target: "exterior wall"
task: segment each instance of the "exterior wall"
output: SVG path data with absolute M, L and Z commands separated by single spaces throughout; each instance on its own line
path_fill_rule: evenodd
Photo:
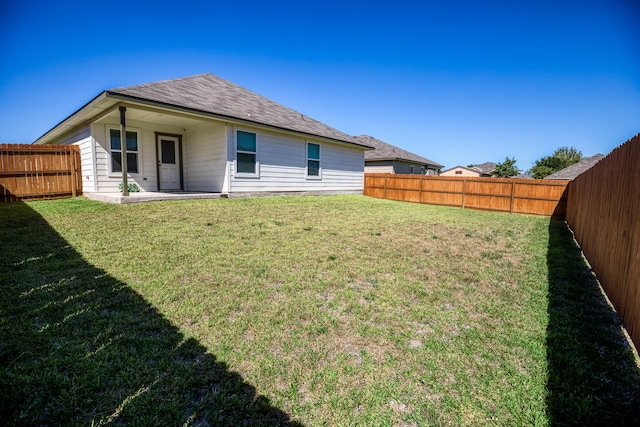
M 365 161 L 365 173 L 391 173 L 391 174 L 395 173 L 393 163 L 392 161 Z
M 376 173 L 415 174 L 436 175 L 435 171 L 422 164 L 407 162 L 386 160 L 382 160 L 378 161 L 365 161 L 365 173 Z M 415 167 L 412 173 L 411 171 L 411 166 Z M 424 173 L 421 172 L 424 167 Z
M 169 134 L 183 135 L 184 142 L 184 129 L 160 124 L 141 122 L 130 120 L 127 124 L 127 129 L 139 131 L 139 172 L 128 174 L 128 182 L 136 184 L 143 191 L 158 191 L 157 181 L 156 132 L 163 132 Z M 119 185 L 122 181 L 122 173 L 111 173 L 109 161 L 109 143 L 107 139 L 107 128 L 120 126 L 114 122 L 94 124 L 92 128 L 96 143 L 95 148 L 95 155 L 97 183 L 96 192 L 119 192 Z M 183 169 L 186 149 L 183 141 Z
M 90 126 L 88 125 L 78 129 L 71 134 L 66 136 L 60 140 L 55 142 L 57 144 L 64 145 L 73 144 L 77 144 L 78 142 L 87 138 L 90 136 Z
M 63 138 L 59 141 L 56 141 L 56 144 L 66 145 L 70 144 L 79 145 L 80 151 L 82 180 L 83 192 L 90 192 L 94 191 L 95 185 L 95 176 L 92 159 L 93 157 L 92 146 L 91 127 L 88 125 L 79 129 L 75 132 Z
M 129 119 L 126 129 L 138 131 L 138 173 L 129 173 L 127 182 L 136 184 L 142 191 L 151 192 L 158 191 L 156 132 L 182 136 L 182 169 L 184 190 L 191 191 L 249 194 L 254 193 L 314 193 L 329 192 L 362 193 L 364 186 L 364 150 L 357 147 L 315 139 L 249 127 L 237 128 L 225 123 L 206 120 L 189 125 L 185 128 Z M 111 173 L 108 128 L 120 128 L 115 116 L 108 116 L 103 119 L 81 129 L 58 143 L 71 143 L 80 145 L 84 191 L 98 193 L 118 193 L 122 177 L 121 173 Z M 235 132 L 236 128 L 257 134 L 257 157 L 259 177 L 235 177 Z M 320 178 L 307 177 L 307 142 L 320 145 Z
M 257 158 L 259 170 L 259 177 L 235 177 L 235 132 L 230 132 L 233 139 L 231 145 L 229 167 L 229 193 L 254 192 L 362 192 L 364 187 L 364 150 L 316 140 L 309 140 L 288 135 L 246 128 L 237 129 L 257 133 Z M 321 179 L 311 179 L 306 177 L 306 145 L 307 141 L 320 144 Z
M 464 168 L 457 167 L 440 173 L 440 176 L 444 176 L 465 177 L 479 177 L 481 173 L 477 172 L 473 172 L 469 170 Z M 459 172 L 461 173 L 456 173 Z
M 185 155 L 184 153 L 185 190 L 190 191 L 213 192 L 222 192 L 225 179 L 227 160 L 227 125 L 210 122 L 197 126 L 188 128 L 183 143 Z
M 89 136 L 79 141 L 75 142 L 76 145 L 79 145 L 81 162 L 82 181 L 83 191 L 86 192 L 95 192 L 95 174 L 93 166 L 93 138 Z
M 396 174 L 422 174 L 421 171 L 424 167 L 426 173 L 426 167 L 422 164 L 398 161 L 394 161 L 394 169 Z M 411 169 L 412 165 L 414 169 L 412 173 Z

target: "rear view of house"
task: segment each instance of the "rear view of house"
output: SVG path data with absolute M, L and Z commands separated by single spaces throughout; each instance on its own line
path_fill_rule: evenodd
M 331 127 L 212 74 L 203 74 L 183 78 L 106 90 L 39 138 L 36 144 L 76 144 L 80 146 L 84 193 L 118 193 L 122 182 L 134 183 L 145 192 L 174 191 L 207 192 L 234 195 L 258 193 L 362 193 L 364 185 L 364 152 L 371 147 Z

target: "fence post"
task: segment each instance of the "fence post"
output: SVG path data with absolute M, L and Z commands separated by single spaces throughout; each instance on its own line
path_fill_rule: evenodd
M 387 196 L 387 181 L 388 177 L 386 174 L 384 178 L 385 179 L 384 184 L 384 197 L 386 200 Z
M 465 207 L 465 203 L 466 185 L 467 179 L 465 178 L 463 178 L 463 185 L 462 200 L 461 207 L 463 208 Z
M 68 154 L 71 158 L 71 173 L 70 177 L 71 181 L 72 197 L 77 197 L 77 178 L 76 157 L 74 148 L 74 144 L 69 146 L 70 149 Z
M 510 209 L 510 213 L 513 214 L 514 198 L 515 190 L 514 192 L 515 182 L 512 178 L 511 185 L 511 192 Z

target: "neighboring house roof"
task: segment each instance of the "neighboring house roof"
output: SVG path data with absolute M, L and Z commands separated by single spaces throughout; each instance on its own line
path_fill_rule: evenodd
M 585 158 L 579 162 L 547 176 L 543 179 L 545 179 L 573 180 L 579 175 L 591 168 L 605 156 L 601 154 L 597 154 L 591 157 Z
M 497 164 L 492 162 L 486 162 L 481 164 L 475 165 L 470 169 L 474 170 L 473 169 L 485 174 L 491 174 L 492 171 L 496 168 Z
M 114 105 L 118 102 L 129 101 L 185 112 L 194 113 L 224 119 L 233 119 L 249 124 L 258 124 L 280 129 L 311 135 L 371 148 L 367 145 L 357 141 L 351 136 L 242 87 L 209 73 L 186 77 L 106 90 L 44 135 L 35 143 L 46 143 L 53 135 L 62 133 L 77 123 L 90 119 L 90 115 L 96 115 L 108 108 L 108 104 Z M 104 101 L 111 99 L 110 104 Z
M 417 163 L 434 168 L 441 168 L 444 166 L 431 160 L 415 154 L 370 136 L 366 135 L 359 135 L 354 138 L 363 145 L 372 146 L 374 150 L 365 152 L 365 161 L 401 160 L 402 161 Z
M 511 178 L 528 179 L 534 179 L 534 178 L 528 175 L 521 173 L 520 173 L 516 175 Z

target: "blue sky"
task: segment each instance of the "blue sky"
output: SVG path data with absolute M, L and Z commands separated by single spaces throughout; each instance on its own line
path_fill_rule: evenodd
M 605 154 L 640 131 L 640 3 L 636 0 L 411 1 L 375 2 L 330 0 L 316 3 L 280 1 L 204 2 L 190 0 L 143 2 L 29 1 L 7 0 L 0 2 L 0 142 L 30 143 L 105 89 L 211 72 L 352 135 L 368 134 L 450 167 L 515 157 L 521 170 L 529 169 L 537 158 L 548 155 L 561 146 L 574 146 L 586 155 Z

